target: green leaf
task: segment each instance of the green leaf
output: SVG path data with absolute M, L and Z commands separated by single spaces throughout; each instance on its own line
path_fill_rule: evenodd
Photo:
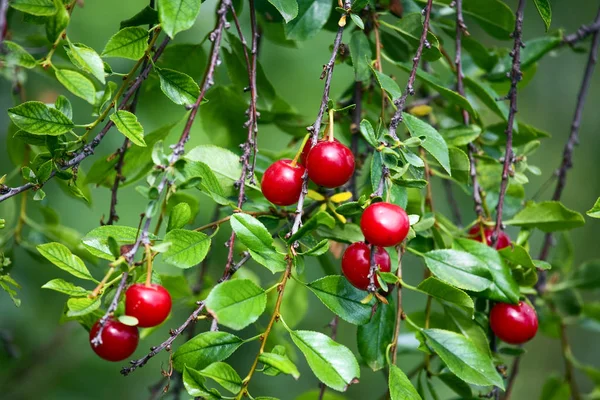
M 510 220 L 503 222 L 507 225 L 512 225 L 530 229 L 535 228 L 542 230 L 544 232 L 553 232 L 573 229 L 584 225 L 585 221 L 581 214 L 577 212 L 568 209 L 561 203 L 557 201 L 547 201 L 539 203 L 530 202 Z
M 462 398 L 468 399 L 472 399 L 473 395 L 471 387 L 467 383 L 463 381 L 455 375 L 451 373 L 442 373 L 436 376 L 451 389 Z
M 380 22 L 382 26 L 391 29 L 400 34 L 401 37 L 415 50 L 419 44 L 423 28 L 422 16 L 420 12 L 414 12 L 412 13 L 405 13 L 401 19 L 397 20 L 395 24 L 391 24 L 382 20 Z M 439 59 L 442 55 L 439 48 L 439 42 L 436 36 L 432 32 L 427 32 L 427 41 L 432 45 L 428 48 L 424 46 L 422 56 L 425 61 L 434 61 Z
M 149 33 L 146 29 L 139 27 L 128 27 L 121 30 L 111 37 L 105 47 L 101 55 L 104 57 L 118 57 L 135 60 L 141 59 L 144 55 L 148 46 Z
M 571 399 L 571 395 L 569 383 L 564 380 L 563 378 L 555 376 L 550 376 L 545 382 L 541 392 L 540 400 L 567 400 Z
M 357 31 L 352 34 L 349 45 L 350 53 L 354 70 L 355 77 L 355 81 L 360 82 L 367 81 L 370 77 L 370 61 L 372 57 L 372 51 L 367 37 L 364 32 Z
M 358 363 L 351 351 L 346 347 L 334 341 L 326 335 L 318 332 L 300 330 L 290 332 L 292 340 L 304 355 L 312 371 L 321 382 L 335 390 L 341 391 L 345 391 L 348 386 L 360 377 L 360 371 Z
M 277 9 L 284 19 L 286 23 L 288 23 L 295 18 L 298 14 L 298 4 L 296 0 L 269 0 L 269 4 L 270 3 Z
M 58 110 L 51 108 L 40 102 L 34 101 L 29 101 L 8 109 L 8 114 L 15 125 L 26 132 L 34 134 L 43 135 L 57 136 L 70 131 L 74 126 L 73 122 Z
M 435 276 L 444 281 L 456 287 L 477 292 L 481 292 L 490 287 L 493 283 L 490 273 L 481 263 L 476 257 L 466 252 L 448 249 L 435 250 L 425 253 L 423 256 L 428 267 Z
M 57 80 L 68 90 L 75 95 L 85 100 L 90 104 L 94 104 L 96 99 L 96 91 L 93 82 L 81 73 L 66 69 L 56 69 L 55 72 Z
M 501 377 L 496 370 L 492 360 L 490 356 L 479 349 L 471 340 L 464 336 L 457 333 L 439 329 L 425 329 L 420 332 L 424 339 L 427 346 L 438 355 L 451 371 L 464 381 L 471 384 L 482 386 L 486 386 L 495 385 L 502 389 L 504 388 L 504 383 Z
M 526 249 L 522 246 L 513 243 L 512 245 L 505 248 L 499 250 L 499 254 L 506 260 L 516 265 L 520 265 L 526 268 L 535 268 L 535 265 L 530 255 Z
M 200 183 L 196 186 L 211 197 L 216 203 L 223 205 L 227 205 L 231 204 L 231 201 L 227 199 L 218 179 L 209 166 L 202 162 L 196 161 L 185 160 L 185 166 L 179 171 L 182 175 L 183 184 L 200 179 Z
M 66 116 L 71 119 L 73 114 L 72 106 L 69 100 L 69 99 L 62 95 L 59 95 L 56 100 L 55 103 L 55 108 L 58 110 Z
M 173 229 L 166 234 L 165 238 L 165 242 L 171 242 L 169 249 L 163 254 L 165 262 L 176 267 L 184 269 L 190 268 L 201 262 L 206 256 L 211 244 L 211 238 L 202 232 L 198 232 L 181 229 Z
M 243 243 L 249 250 L 253 259 L 266 267 L 274 273 L 283 271 L 286 267 L 286 263 L 284 255 L 276 252 L 273 246 L 273 239 L 271 235 L 264 225 L 255 218 L 247 214 L 239 213 L 233 215 L 230 220 L 232 228 L 238 237 L 239 241 Z
M 320 395 L 320 391 L 318 389 L 316 390 L 308 391 L 299 396 L 294 399 L 296 400 L 313 400 L 318 399 Z M 343 396 L 331 391 L 325 391 L 324 395 L 322 400 L 346 400 L 346 397 Z
M 390 365 L 389 385 L 390 395 L 391 400 L 420 400 L 422 399 L 408 378 L 401 369 L 394 365 Z
M 321 225 L 326 226 L 333 230 L 335 226 L 335 219 L 331 215 L 324 211 L 319 211 L 308 220 L 303 225 L 299 230 L 288 239 L 287 238 L 288 243 L 292 243 L 305 236 L 316 229 Z
M 109 260 L 115 260 L 115 258 L 112 254 L 109 244 L 109 237 L 114 238 L 119 246 L 126 245 L 131 245 L 135 243 L 138 233 L 138 229 L 136 228 L 114 225 L 105 225 L 94 229 L 85 235 L 82 239 L 82 243 L 91 254 L 97 257 Z M 155 239 L 154 235 L 152 235 L 151 239 Z
M 114 123 L 118 130 L 135 144 L 142 147 L 146 147 L 146 144 L 144 140 L 144 131 L 142 125 L 138 121 L 136 115 L 128 111 L 123 110 L 119 110 L 109 116 Z
M 62 279 L 53 279 L 43 285 L 42 288 L 53 290 L 62 293 L 69 295 L 71 297 L 83 297 L 88 295 L 89 291 L 81 287 L 75 285 Z
M 364 23 L 361 18 L 361 17 L 354 13 L 353 12 L 350 16 L 353 22 L 356 24 L 359 29 L 364 30 Z
M 53 264 L 74 276 L 82 279 L 95 281 L 82 260 L 77 256 L 71 253 L 71 251 L 63 244 L 54 242 L 39 245 L 36 247 L 40 254 L 43 256 Z
M 398 85 L 392 78 L 385 74 L 380 72 L 373 68 L 373 66 L 369 65 L 381 89 L 385 90 L 390 96 L 392 100 L 398 99 L 402 94 L 400 89 Z
M 217 362 L 210 365 L 199 372 L 202 376 L 212 379 L 224 388 L 234 394 L 237 394 L 241 390 L 242 380 L 234 369 L 229 364 L 222 362 Z
M 368 323 L 371 318 L 371 313 L 372 309 L 371 304 L 364 304 L 361 302 L 365 297 L 365 292 L 357 289 L 348 282 L 346 278 L 338 275 L 331 275 L 319 279 L 308 284 L 307 286 L 323 303 L 329 309 L 344 320 L 355 325 L 362 325 Z
M 201 4 L 201 0 L 158 0 L 159 19 L 163 30 L 173 39 L 177 33 L 190 29 L 194 25 L 200 10 Z
M 450 162 L 452 174 L 452 179 L 456 180 L 457 182 L 465 184 L 469 184 L 471 179 L 470 174 L 470 161 L 468 156 L 465 152 L 460 149 L 456 147 L 449 147 L 449 152 Z
M 332 2 L 328 0 L 298 0 L 298 13 L 297 17 L 290 21 L 285 26 L 286 37 L 291 40 L 297 40 L 301 41 L 309 39 L 315 36 L 324 26 L 328 19 L 332 9 Z
M 227 358 L 243 344 L 243 340 L 236 336 L 225 332 L 214 332 L 210 331 L 202 333 L 180 346 L 173 355 L 173 365 L 176 370 L 183 371 L 185 365 L 191 368 L 202 369 L 215 362 L 221 361 Z
M 65 49 L 72 63 L 78 68 L 89 73 L 99 80 L 103 84 L 105 84 L 105 77 L 104 64 L 100 56 L 96 52 L 96 51 L 89 47 L 79 43 L 75 44 L 69 42 L 69 45 Z
M 184 387 L 190 396 L 192 396 L 208 400 L 218 400 L 223 397 L 215 389 L 210 389 L 206 388 L 205 384 L 206 380 L 202 375 L 200 371 L 193 369 L 187 366 L 184 366 L 182 379 Z
M 414 137 L 425 137 L 425 139 L 422 143 L 421 146 L 435 158 L 449 175 L 451 175 L 451 171 L 448 146 L 441 135 L 437 131 L 434 127 L 416 117 L 413 116 L 407 113 L 403 113 L 404 122 L 408 129 L 411 136 Z
M 178 204 L 174 207 L 171 210 L 167 227 L 167 232 L 168 232 L 174 229 L 181 229 L 191 221 L 192 215 L 190 206 L 187 203 L 183 202 Z
M 553 286 L 554 291 L 560 290 L 568 288 L 575 288 L 585 290 L 597 289 L 600 285 L 600 260 L 592 260 L 584 263 L 577 268 L 575 268 L 568 278 L 568 279 Z
M 16 43 L 11 41 L 6 40 L 2 42 L 7 52 L 6 59 L 8 61 L 13 62 L 20 66 L 30 69 L 35 68 L 37 65 L 35 58 L 28 53 L 25 49 Z
M 442 301 L 454 304 L 464 309 L 472 316 L 474 311 L 474 303 L 470 296 L 461 290 L 449 285 L 446 283 L 434 277 L 430 277 L 418 284 L 417 289 L 426 294 L 441 301 Z
M 272 353 L 265 352 L 259 355 L 259 361 L 265 365 L 274 368 L 283 373 L 291 375 L 297 380 L 301 376 L 295 364 L 287 357 L 283 355 Z
M 585 213 L 590 217 L 595 218 L 600 218 L 600 196 L 596 201 L 593 207 Z
M 49 42 L 54 43 L 59 37 L 67 27 L 69 23 L 70 16 L 64 5 L 63 0 L 54 0 L 57 10 L 55 14 L 48 18 L 45 27 L 46 32 L 46 36 Z
M 169 69 L 158 68 L 154 68 L 159 76 L 161 89 L 165 95 L 175 103 L 181 105 L 191 105 L 195 103 L 199 95 L 200 91 L 198 86 L 194 80 L 189 76 L 183 73 Z
M 374 147 L 378 147 L 379 145 L 374 129 L 369 121 L 365 119 L 363 119 L 360 124 L 360 130 L 362 134 L 365 139 L 370 145 Z
M 514 304 L 518 303 L 520 295 L 519 286 L 512 276 L 509 268 L 503 261 L 498 252 L 494 249 L 486 244 L 474 240 L 466 239 L 456 239 L 453 245 L 455 249 L 461 250 L 469 253 L 478 259 L 481 265 L 485 267 L 491 275 L 494 282 L 483 294 L 493 300 Z
M 452 128 L 440 129 L 439 132 L 444 138 L 448 145 L 457 147 L 464 146 L 476 140 L 481 134 L 481 128 L 476 125 L 471 125 L 467 126 L 463 125 L 460 125 Z
M 257 320 L 260 315 L 264 312 L 267 300 L 267 296 L 264 290 L 249 280 L 245 279 L 237 279 L 221 283 L 212 290 L 206 300 L 206 307 L 217 319 L 219 323 L 235 330 L 241 330 Z
M 484 104 L 493 112 L 505 121 L 507 121 L 509 112 L 508 106 L 506 102 L 498 101 L 499 96 L 488 83 L 480 79 L 476 80 L 469 77 L 465 77 L 464 82 L 467 88 Z M 506 124 L 503 125 L 505 129 Z
M 157 22 L 159 22 L 157 10 L 149 6 L 147 6 L 130 18 L 120 22 L 120 29 L 132 26 L 149 25 L 156 25 Z
M 10 0 L 10 6 L 17 10 L 21 11 L 25 13 L 34 15 L 39 16 L 50 16 L 54 15 L 57 11 L 53 0 Z
M 548 0 L 534 0 L 534 3 L 537 9 L 539 14 L 543 21 L 545 25 L 546 32 L 548 31 L 551 23 L 552 13 L 552 12 L 550 4 Z
M 383 369 L 386 365 L 386 354 L 388 347 L 392 340 L 394 332 L 395 320 L 395 309 L 391 304 L 379 303 L 375 313 L 367 324 L 358 326 L 357 331 L 357 343 L 358 351 L 363 360 L 374 372 Z
M 101 298 L 97 297 L 93 299 L 86 297 L 81 297 L 79 298 L 70 298 L 67 302 L 68 312 L 65 314 L 69 317 L 74 317 L 86 315 L 91 313 L 99 308 L 101 304 Z

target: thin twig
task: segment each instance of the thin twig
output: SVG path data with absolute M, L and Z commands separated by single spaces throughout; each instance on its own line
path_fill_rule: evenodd
M 424 17 L 423 29 L 415 56 L 413 58 L 413 64 L 405 90 L 399 98 L 394 101 L 396 107 L 396 111 L 391 119 L 389 127 L 389 134 L 397 141 L 399 141 L 396 131 L 398 126 L 403 119 L 402 113 L 405 107 L 406 102 L 408 95 L 412 96 L 415 92 L 413 87 L 416 77 L 417 70 L 420 62 L 424 47 L 430 48 L 431 44 L 427 40 L 427 35 L 429 28 L 429 24 L 432 5 L 432 0 L 428 0 L 426 7 L 423 11 Z
M 583 25 L 575 32 L 571 34 L 567 35 L 563 37 L 563 43 L 571 46 L 593 34 L 594 36 L 600 29 L 600 21 L 596 19 L 592 24 L 588 25 Z
M 510 106 L 507 120 L 506 137 L 506 145 L 500 190 L 499 194 L 496 217 L 496 223 L 494 231 L 491 238 L 491 247 L 495 248 L 496 243 L 499 233 L 502 228 L 502 222 L 504 202 L 510 173 L 513 163 L 513 150 L 512 146 L 513 132 L 513 127 L 518 110 L 517 103 L 517 86 L 522 78 L 522 73 L 520 68 L 521 60 L 520 58 L 521 50 L 524 46 L 522 39 L 523 16 L 526 0 L 519 0 L 516 16 L 515 29 L 512 35 L 514 40 L 513 48 L 511 52 L 512 61 L 512 65 L 510 73 L 511 86 L 508 95 Z
M 91 341 L 92 346 L 96 347 L 102 344 L 102 334 L 106 324 L 106 322 L 112 315 L 116 309 L 122 293 L 126 285 L 128 276 L 129 276 L 128 272 L 124 272 L 118 285 L 113 298 L 106 312 L 103 316 L 98 322 L 99 328 L 95 337 Z

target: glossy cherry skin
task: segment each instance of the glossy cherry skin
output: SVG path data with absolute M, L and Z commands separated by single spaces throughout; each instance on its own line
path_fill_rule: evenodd
M 308 155 L 312 149 L 313 148 L 312 141 L 309 139 L 305 144 L 303 148 L 302 152 L 300 156 L 300 163 L 305 166 L 307 165 L 307 159 Z M 324 138 L 326 139 L 319 139 L 317 143 L 328 141 L 328 139 Z M 338 139 L 334 138 L 334 141 L 339 143 Z
M 95 337 L 99 329 L 99 321 L 94 324 L 89 334 L 90 344 L 93 350 L 97 355 L 106 360 L 115 362 L 124 360 L 131 356 L 136 350 L 139 340 L 139 335 L 138 328 L 134 326 L 128 326 L 110 317 L 106 322 L 101 335 L 102 343 L 97 346 L 91 345 L 91 340 Z
M 138 327 L 153 327 L 162 323 L 168 316 L 171 310 L 172 303 L 170 294 L 162 285 L 152 284 L 148 287 L 143 284 L 134 284 L 128 288 L 125 294 L 125 311 L 126 315 L 138 318 Z
M 362 215 L 360 225 L 366 241 L 377 246 L 386 247 L 394 246 L 402 242 L 406 237 L 409 231 L 410 225 L 409 219 L 404 209 L 394 204 L 383 202 L 372 204 L 365 209 Z
M 370 267 L 370 247 L 364 242 L 356 242 L 349 246 L 345 251 L 342 258 L 342 272 L 351 284 L 357 288 L 363 290 L 367 290 L 370 283 L 369 275 Z M 374 261 L 379 266 L 379 270 L 383 272 L 390 272 L 390 257 L 386 250 L 381 247 L 376 247 L 376 251 Z M 379 287 L 376 276 L 375 278 L 375 285 Z
M 492 309 L 490 313 L 490 326 L 495 335 L 503 341 L 510 344 L 522 344 L 530 340 L 535 336 L 538 329 L 538 319 L 535 310 L 528 304 L 520 301 L 518 305 L 503 303 L 497 303 Z
M 511 240 L 509 236 L 504 232 L 500 230 L 496 244 L 496 249 L 499 250 L 510 246 Z M 479 225 L 474 225 L 469 231 L 469 237 L 477 241 L 482 242 L 482 237 Z M 484 234 L 487 246 L 490 246 L 492 241 L 491 239 L 494 231 L 493 227 L 484 227 Z
M 309 177 L 315 184 L 329 188 L 334 188 L 344 185 L 351 177 L 354 171 L 355 165 L 354 156 L 349 148 L 339 142 L 333 141 L 323 141 L 317 143 L 309 152 L 306 162 Z
M 261 187 L 263 195 L 271 202 L 276 205 L 285 206 L 291 205 L 297 202 L 302 190 L 303 177 L 305 170 L 304 166 L 298 164 L 294 166 L 291 165 L 291 160 L 287 159 L 283 159 L 275 162 L 267 168 L 262 178 Z

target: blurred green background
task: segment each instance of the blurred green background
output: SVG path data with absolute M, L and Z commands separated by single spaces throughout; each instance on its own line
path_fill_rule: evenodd
M 0 332 L 11 340 L 14 359 L 0 346 L 0 399 L 146 399 L 149 395 L 148 387 L 160 380 L 160 367 L 166 368 L 166 353 L 156 357 L 147 366 L 128 377 L 119 376 L 120 363 L 112 364 L 99 359 L 90 350 L 86 331 L 74 323 L 58 325 L 65 299 L 64 295 L 40 289 L 40 285 L 62 273 L 52 266 L 40 263 L 20 249 L 14 255 L 13 277 L 23 286 L 18 292 L 23 304 L 17 309 L 4 292 L 0 292 Z M 519 118 L 551 134 L 530 162 L 545 171 L 543 177 L 533 177 L 528 189 L 528 198 L 534 195 L 560 163 L 562 149 L 569 130 L 578 90 L 587 55 L 563 49 L 544 58 L 539 65 L 534 80 L 519 92 Z M 260 61 L 278 93 L 310 121 L 316 114 L 322 92 L 321 68 L 328 58 L 333 33 L 324 31 L 315 38 L 301 44 L 297 49 L 278 46 L 267 40 L 262 41 Z M 574 168 L 570 173 L 563 200 L 568 207 L 583 212 L 589 209 L 600 193 L 600 180 L 596 178 L 597 156 L 600 149 L 600 112 L 600 71 L 593 79 L 581 130 L 581 145 L 575 151 Z M 76 8 L 69 30 L 69 36 L 100 51 L 110 36 L 117 31 L 121 20 L 128 18 L 146 5 L 146 1 L 105 0 L 101 2 L 88 1 L 83 9 Z M 559 342 L 539 335 L 527 348 L 522 364 L 522 371 L 515 388 L 514 399 L 537 399 L 546 378 L 553 373 L 563 373 Z M 109 192 L 102 188 L 93 188 L 94 203 L 89 207 L 68 197 L 53 183 L 45 187 L 48 202 L 60 213 L 62 223 L 84 233 L 98 226 L 101 216 L 108 213 Z M 299 365 L 303 377 L 297 382 L 288 376 L 273 378 L 257 375 L 251 386 L 253 395 L 272 395 L 287 400 L 317 387 L 317 381 L 300 356 Z M 181 119 L 184 110 L 171 104 L 159 91 L 152 90 L 141 97 L 138 114 L 146 132 Z M 554 17 L 551 28 L 564 28 L 566 32 L 573 32 L 583 23 L 589 23 L 597 12 L 598 2 L 589 0 L 572 1 L 551 1 Z M 600 223 L 591 219 L 585 227 L 572 232 L 576 263 L 599 256 L 598 242 Z M 568 330 L 574 353 L 581 362 L 599 366 L 600 351 L 596 331 L 579 329 Z M 385 375 L 362 368 L 361 384 L 352 386 L 344 396 L 348 399 L 377 399 L 385 390 Z M 27 100 L 53 101 L 62 88 L 42 74 L 30 73 L 26 86 Z M 228 136 L 220 132 L 205 132 L 201 123 L 195 123 L 187 149 L 199 144 L 212 143 L 236 149 L 244 130 Z M 142 200 L 132 186 L 122 189 L 118 207 L 121 225 L 137 226 Z M 209 0 L 203 6 L 200 19 L 193 29 L 177 36 L 177 43 L 199 43 L 213 26 L 214 0 Z M 307 315 L 299 325 L 303 329 L 323 330 L 333 315 L 315 298 L 308 294 L 309 304 Z M 153 333 L 141 343 L 135 356 L 142 356 L 149 347 L 165 339 L 169 328 L 178 326 L 188 313 L 187 305 L 175 304 L 174 314 L 163 328 Z M 261 149 L 279 150 L 287 145 L 290 138 L 270 126 L 260 128 L 259 141 Z M 228 234 L 224 228 L 216 238 L 209 264 L 209 271 L 214 276 L 220 276 L 225 259 L 223 243 Z M 525 11 L 524 37 L 528 39 L 543 35 L 543 26 L 531 1 Z M 331 98 L 335 99 L 352 82 L 353 72 L 350 66 L 342 65 L 335 68 Z M 4 151 L 8 119 L 3 110 L 0 114 L 0 176 L 14 169 Z M 234 367 L 244 376 L 257 349 L 257 342 L 239 349 Z M 108 155 L 123 142 L 119 134 L 112 130 L 98 150 L 97 155 Z M 355 327 L 341 321 L 338 339 L 355 350 Z M 416 282 L 422 275 L 422 265 L 410 257 L 404 265 L 408 282 Z M 9 83 L 3 79 L 0 83 L 0 109 L 5 110 L 13 104 Z M 76 123 L 85 123 L 91 106 L 70 96 L 75 108 Z M 203 197 L 197 224 L 206 224 L 213 212 L 213 204 Z M 406 372 L 420 362 L 420 356 L 400 354 L 399 364 Z M 408 312 L 423 309 L 423 298 L 410 294 L 404 299 Z M 445 194 L 440 186 L 433 186 L 436 208 L 447 213 Z M 0 205 L 0 216 L 9 220 L 15 216 L 16 200 Z M 458 194 L 465 219 L 473 218 L 470 199 Z M 307 265 L 307 280 L 322 275 L 318 263 Z M 11 22 L 18 39 L 22 28 L 19 15 L 13 15 Z M 127 71 L 129 63 L 111 59 L 111 64 L 116 71 Z M 577 375 L 581 388 L 589 392 L 591 384 L 585 377 Z M 403 72 L 393 71 L 402 88 L 407 77 Z M 90 267 L 97 277 L 102 275 L 106 264 Z M 255 265 L 248 265 L 266 280 L 270 279 Z M 218 73 L 218 81 L 227 79 L 223 66 Z M 546 199 L 551 196 L 552 189 L 547 189 L 540 198 Z M 178 136 L 181 127 L 175 127 L 170 139 Z M 472 33 L 481 37 L 479 30 L 471 23 Z M 249 338 L 254 332 L 249 329 L 240 336 Z M 449 392 L 440 386 L 440 394 L 447 398 Z M 541 235 L 536 233 L 534 244 L 538 247 Z M 446 46 L 452 50 L 452 41 L 446 40 Z M 158 265 L 160 271 L 172 272 Z M 89 168 L 93 161 L 83 163 Z M 33 211 L 32 218 L 40 217 Z

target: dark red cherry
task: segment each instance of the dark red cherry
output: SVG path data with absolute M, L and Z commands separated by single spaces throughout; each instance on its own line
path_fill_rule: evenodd
M 351 177 L 354 171 L 355 165 L 354 156 L 349 148 L 339 142 L 333 141 L 323 141 L 316 144 L 309 152 L 306 162 L 309 177 L 315 184 L 329 188 L 334 188 L 344 185 Z
M 511 240 L 509 236 L 503 231 L 499 231 L 498 238 L 496 244 L 496 249 L 499 250 L 510 246 Z M 480 227 L 478 223 L 469 230 L 469 237 L 477 241 L 482 242 L 482 237 Z M 490 246 L 492 241 L 491 239 L 495 228 L 489 227 L 484 227 L 484 234 L 487 246 Z
M 367 290 L 370 283 L 369 275 L 370 269 L 370 247 L 364 242 L 356 242 L 349 246 L 345 251 L 342 258 L 342 271 L 345 276 L 352 285 L 361 290 Z M 374 258 L 374 262 L 379 266 L 379 270 L 383 272 L 390 272 L 390 256 L 384 248 L 380 247 L 376 247 L 376 252 Z M 375 283 L 378 288 L 380 286 L 375 276 Z
M 102 358 L 109 361 L 121 361 L 131 356 L 135 351 L 139 341 L 139 335 L 138 328 L 134 326 L 128 326 L 110 317 L 106 322 L 101 335 L 102 343 L 97 346 L 91 345 L 91 340 L 95 337 L 99 329 L 99 321 L 95 323 L 91 330 L 89 335 L 91 347 L 96 354 Z
M 126 291 L 125 298 L 125 311 L 126 315 L 138 318 L 138 327 L 153 327 L 162 323 L 168 316 L 171 310 L 172 303 L 170 294 L 163 286 L 155 284 L 148 286 L 141 284 L 134 284 Z
M 300 163 L 305 166 L 307 165 L 307 159 L 308 155 L 312 149 L 312 141 L 309 139 L 305 144 L 303 148 L 302 152 L 300 156 Z M 319 143 L 326 141 L 328 141 L 328 139 L 319 139 L 318 142 Z M 334 141 L 339 143 L 338 139 L 334 138 Z
M 360 225 L 366 241 L 377 246 L 388 247 L 397 245 L 405 239 L 409 231 L 410 225 L 409 219 L 404 209 L 394 204 L 382 202 L 372 204 L 365 209 L 362 215 Z
M 263 195 L 271 202 L 277 205 L 284 206 L 295 204 L 297 202 L 302 190 L 303 177 L 305 170 L 304 166 L 298 164 L 294 166 L 291 165 L 292 161 L 288 159 L 283 159 L 275 162 L 267 168 L 262 178 L 261 187 Z
M 519 302 L 518 305 L 503 303 L 497 303 L 492 309 L 490 313 L 490 326 L 495 335 L 503 341 L 510 344 L 522 344 L 530 340 L 535 336 L 538 329 L 538 319 L 535 310 L 525 302 Z

